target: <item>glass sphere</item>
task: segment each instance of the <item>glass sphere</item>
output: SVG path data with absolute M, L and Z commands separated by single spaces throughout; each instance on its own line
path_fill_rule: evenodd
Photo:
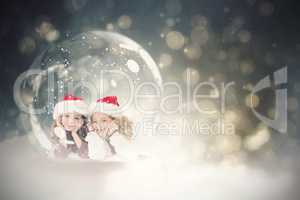
M 41 53 L 35 60 L 30 68 L 25 74 L 26 79 L 22 85 L 22 89 L 17 100 L 17 104 L 22 101 L 22 105 L 26 105 L 29 113 L 29 119 L 33 136 L 40 145 L 46 150 L 51 150 L 51 143 L 49 139 L 49 133 L 53 120 L 52 115 L 55 104 L 62 99 L 66 95 L 73 95 L 82 97 L 89 106 L 91 104 L 101 97 L 113 95 L 118 97 L 121 113 L 134 121 L 141 120 L 146 116 L 153 116 L 157 107 L 158 110 L 159 101 L 155 96 L 157 89 L 161 87 L 162 81 L 160 73 L 156 64 L 149 54 L 138 44 L 129 38 L 117 33 L 101 31 L 92 31 L 83 33 L 50 47 Z M 153 97 L 149 96 L 149 91 Z

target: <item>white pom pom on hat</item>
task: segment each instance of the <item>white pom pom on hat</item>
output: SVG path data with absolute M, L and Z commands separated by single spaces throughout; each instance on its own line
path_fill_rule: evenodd
M 91 111 L 91 113 L 99 112 L 107 114 L 115 114 L 119 112 L 119 105 L 117 96 L 107 96 L 102 98 L 101 98 L 96 101 L 97 102 L 93 104 Z
M 81 97 L 78 97 L 70 95 L 66 95 L 62 101 L 58 102 L 55 106 L 53 113 L 53 119 L 57 119 L 62 114 L 75 112 L 83 115 L 86 116 L 89 114 L 88 107 Z

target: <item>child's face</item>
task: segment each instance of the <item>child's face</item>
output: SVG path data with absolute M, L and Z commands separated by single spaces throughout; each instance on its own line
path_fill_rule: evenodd
M 93 114 L 91 118 L 91 125 L 93 129 L 94 130 L 99 134 L 104 137 L 110 136 L 110 135 L 116 128 L 116 126 L 111 117 L 103 113 L 97 112 Z
M 67 113 L 62 115 L 61 120 L 63 127 L 68 131 L 75 132 L 79 129 L 81 128 L 84 123 L 84 121 L 81 115 L 77 113 Z

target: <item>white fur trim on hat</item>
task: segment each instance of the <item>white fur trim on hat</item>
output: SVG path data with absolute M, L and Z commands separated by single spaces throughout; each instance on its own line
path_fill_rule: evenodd
M 73 97 L 73 99 L 71 95 L 71 98 L 69 98 L 65 97 L 64 100 L 61 101 L 56 104 L 53 113 L 53 119 L 57 119 L 60 115 L 67 113 L 70 113 L 75 112 L 81 114 L 85 116 L 88 115 L 88 107 L 82 99 Z

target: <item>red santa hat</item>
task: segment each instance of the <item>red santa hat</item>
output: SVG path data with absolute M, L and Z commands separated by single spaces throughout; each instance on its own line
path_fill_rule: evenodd
M 68 96 L 64 96 L 64 99 L 56 104 L 53 113 L 53 119 L 57 119 L 62 114 L 75 112 L 81 114 L 85 116 L 88 115 L 88 107 L 85 103 L 81 97 L 71 96 L 73 95 L 66 95 Z
M 118 112 L 119 110 L 119 105 L 118 101 L 117 96 L 108 96 L 98 99 L 92 108 L 92 113 L 97 112 L 99 112 L 107 114 L 114 114 Z

